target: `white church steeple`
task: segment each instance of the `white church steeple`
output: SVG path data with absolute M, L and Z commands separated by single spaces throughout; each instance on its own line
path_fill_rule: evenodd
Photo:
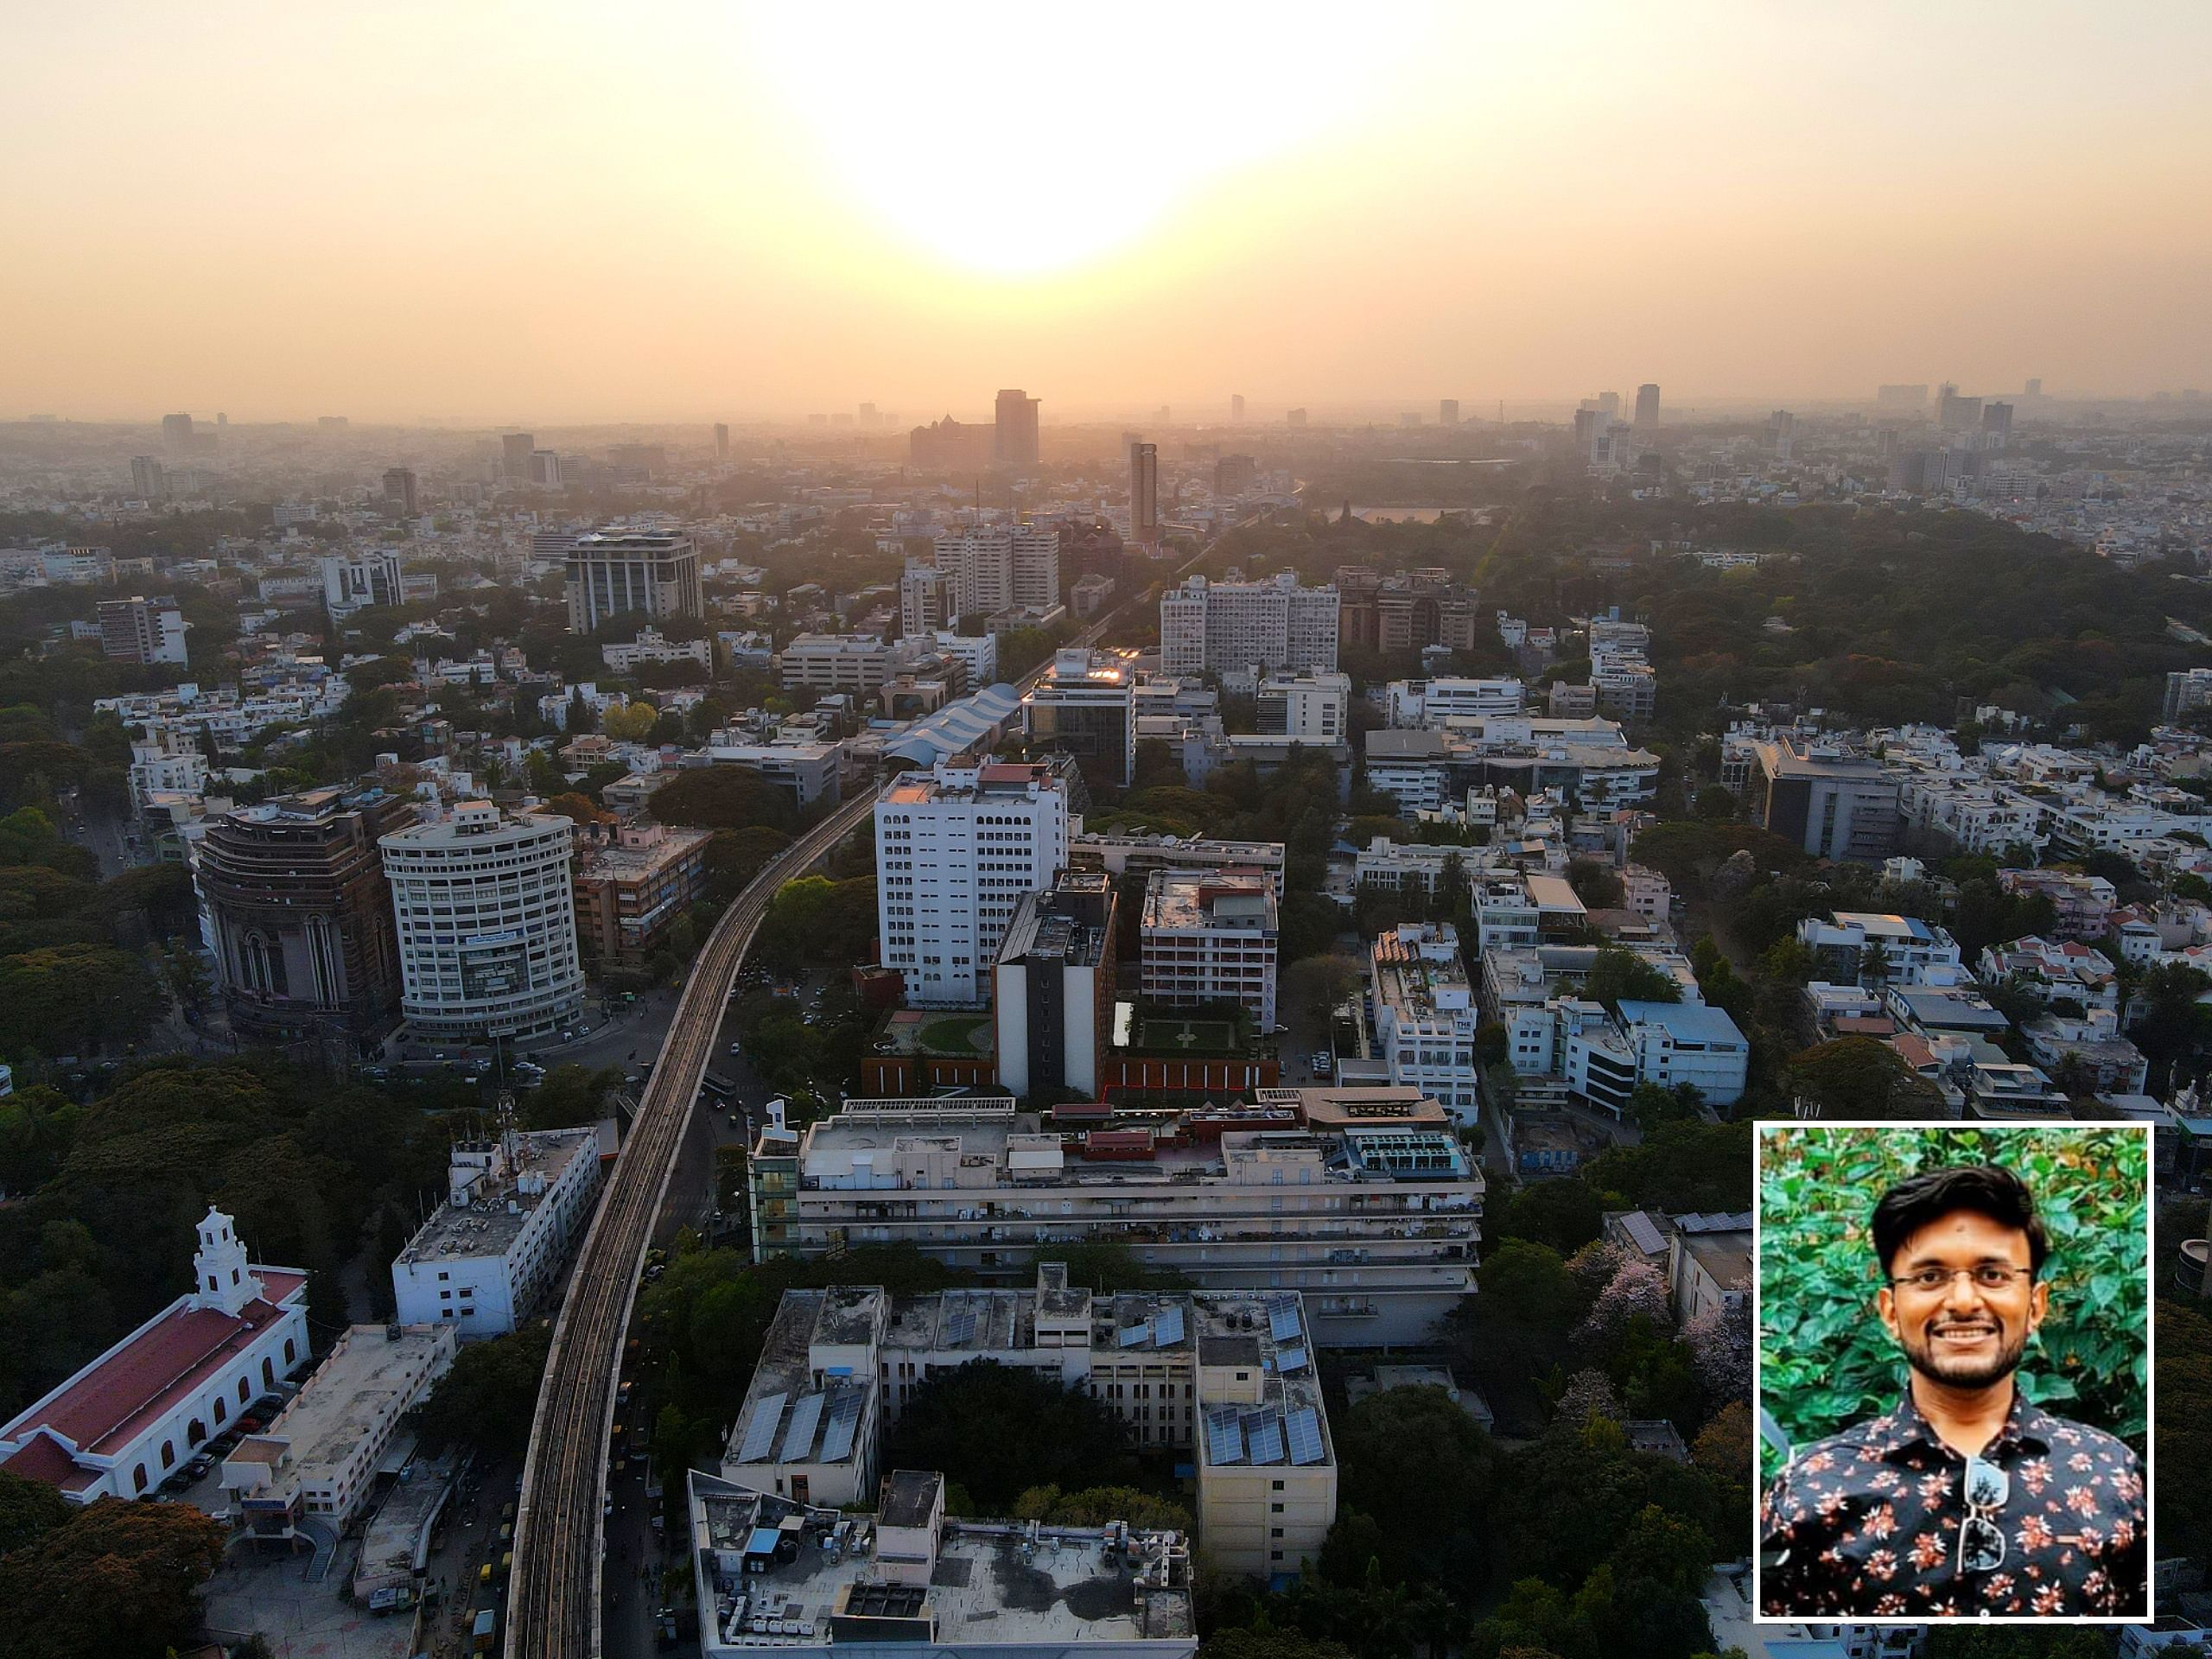
M 200 1306 L 234 1316 L 262 1293 L 258 1281 L 250 1273 L 246 1250 L 237 1236 L 232 1218 L 211 1205 L 207 1212 L 198 1225 L 199 1248 L 194 1255 L 195 1284 L 194 1300 Z

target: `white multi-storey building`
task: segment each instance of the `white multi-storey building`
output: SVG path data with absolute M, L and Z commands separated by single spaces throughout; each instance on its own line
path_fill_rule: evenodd
M 203 751 L 181 733 L 168 727 L 151 727 L 146 737 L 130 744 L 132 760 L 128 776 L 132 810 L 143 812 L 156 793 L 178 793 L 194 798 L 204 796 L 210 772 Z
M 570 631 L 586 634 L 619 616 L 638 613 L 650 619 L 704 614 L 696 548 L 688 536 L 638 531 L 609 531 L 578 536 L 566 552 L 566 592 Z
M 1442 725 L 1454 718 L 1519 715 L 1525 709 L 1525 685 L 1517 678 L 1446 678 L 1391 681 L 1387 689 L 1387 719 L 1391 728 L 1407 728 Z
M 355 557 L 328 557 L 317 561 L 326 609 L 334 621 L 340 620 L 367 607 L 398 605 L 404 601 L 404 588 L 401 554 L 395 549 L 383 549 Z
M 910 1003 L 980 1005 L 1008 925 L 1024 895 L 1047 888 L 1068 861 L 1071 823 L 1065 783 L 1045 765 L 961 757 L 941 761 L 931 773 L 910 772 L 893 780 L 880 794 L 874 810 L 879 895 L 879 929 L 885 965 L 901 973 Z
M 577 1019 L 584 999 L 572 892 L 573 823 L 564 817 L 531 814 L 505 818 L 491 802 L 470 800 L 445 817 L 385 836 L 378 842 L 393 898 L 403 976 L 402 1011 L 408 1027 L 425 1037 L 466 1042 L 543 1036 Z
M 1059 604 L 1058 537 L 1056 531 L 1026 525 L 976 526 L 938 538 L 934 546 L 937 568 L 952 574 L 956 616 L 993 614 L 1016 607 L 1046 611 Z
M 1479 1108 L 1474 1038 L 1479 1020 L 1455 928 L 1449 925 L 1406 924 L 1376 938 L 1370 960 L 1375 1022 L 1390 1083 L 1435 1098 L 1461 1122 L 1474 1122 Z
M 1311 671 L 1276 674 L 1261 682 L 1255 692 L 1255 725 L 1259 734 L 1307 739 L 1331 744 L 1344 740 L 1349 728 L 1350 677 L 1339 671 Z
M 964 636 L 941 626 L 930 636 L 928 647 L 938 654 L 958 660 L 965 666 L 968 677 L 967 684 L 970 693 L 995 684 L 997 673 L 997 637 L 987 632 L 976 636 Z
M 864 633 L 804 633 L 797 635 L 777 656 L 781 684 L 787 690 L 800 689 L 863 696 L 880 690 L 891 677 L 894 649 L 875 635 Z
M 1814 952 L 1819 965 L 1818 977 L 1832 983 L 1955 986 L 1966 977 L 1959 946 L 1946 929 L 1909 916 L 1837 911 L 1829 918 L 1810 918 L 1799 921 L 1796 941 Z
M 657 628 L 641 628 L 633 641 L 626 644 L 613 644 L 601 647 L 601 658 L 613 673 L 631 675 L 639 665 L 688 663 L 705 671 L 712 669 L 712 645 L 706 638 L 681 641 L 666 639 Z
M 404 1325 L 450 1325 L 465 1340 L 506 1334 L 529 1318 L 556 1277 L 569 1246 L 589 1217 L 598 1190 L 601 1147 L 596 1129 L 509 1132 L 495 1140 L 456 1144 L 450 1157 L 448 1203 L 429 1218 L 391 1266 L 397 1319 Z
M 909 560 L 899 580 L 901 635 L 914 639 L 948 627 L 958 618 L 956 572 L 931 564 Z
M 1244 1007 L 1264 1033 L 1274 1025 L 1279 940 L 1278 911 L 1273 886 L 1263 874 L 1156 869 L 1148 877 L 1140 929 L 1142 994 L 1150 1000 L 1182 1007 L 1234 1001 Z
M 1162 671 L 1175 675 L 1252 669 L 1336 670 L 1341 600 L 1336 588 L 1308 588 L 1300 586 L 1294 575 L 1287 573 L 1264 582 L 1210 582 L 1203 576 L 1191 576 L 1182 587 L 1163 594 L 1160 601 Z
M 97 611 L 104 653 L 109 658 L 145 664 L 183 665 L 188 663 L 187 624 L 174 599 L 136 597 L 100 601 Z

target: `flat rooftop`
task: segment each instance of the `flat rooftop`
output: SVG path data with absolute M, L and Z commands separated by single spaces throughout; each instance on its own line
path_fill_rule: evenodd
M 1039 1528 L 1032 1542 L 1026 1522 L 946 1520 L 927 1586 L 891 1583 L 873 1555 L 874 1519 L 800 1506 L 696 1472 L 690 1476 L 700 1571 L 715 1605 L 702 1612 L 715 1627 L 708 1643 L 743 1643 L 755 1618 L 772 1622 L 767 1646 L 824 1649 L 870 1638 L 858 1634 L 832 1635 L 832 1618 L 863 1611 L 890 1624 L 926 1618 L 935 1625 L 935 1647 L 1038 1647 L 1096 1642 L 1160 1642 L 1186 1653 L 1196 1635 L 1186 1574 L 1183 1585 L 1141 1585 L 1142 1572 L 1101 1528 Z M 794 1560 L 753 1554 L 764 1571 L 747 1571 L 748 1548 L 795 1516 L 801 1537 Z M 901 1638 L 888 1628 L 877 1640 Z
M 288 1440 L 294 1465 L 303 1478 L 313 1478 L 312 1471 L 339 1466 L 394 1413 L 396 1402 L 410 1393 L 422 1370 L 442 1350 L 450 1353 L 455 1339 L 449 1328 L 429 1325 L 396 1327 L 358 1325 L 352 1328 L 296 1396 L 264 1432 L 243 1442 L 241 1450 L 258 1440 Z
M 576 1159 L 599 1156 L 599 1137 L 594 1128 L 529 1131 L 517 1135 L 516 1161 L 509 1180 L 480 1182 L 468 1205 L 442 1205 L 399 1255 L 394 1265 L 504 1255 L 519 1236 L 532 1215 Z M 526 1194 L 517 1189 L 524 1176 L 543 1176 L 544 1192 Z
M 1141 925 L 1145 930 L 1275 929 L 1278 918 L 1273 884 L 1265 875 L 1164 868 L 1154 870 L 1148 879 Z

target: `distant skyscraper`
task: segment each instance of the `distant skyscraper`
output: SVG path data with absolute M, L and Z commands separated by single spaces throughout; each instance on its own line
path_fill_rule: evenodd
M 1020 388 L 999 391 L 996 401 L 996 423 L 994 459 L 1001 467 L 1035 468 L 1039 461 L 1039 399 L 1029 398 Z
M 1972 431 L 1980 426 L 1982 399 L 1978 397 L 1961 396 L 1955 386 L 1946 385 L 1939 398 L 1939 424 L 1942 429 L 1953 431 Z
M 190 450 L 194 438 L 194 424 L 192 416 L 188 413 L 174 413 L 163 416 L 162 424 L 165 448 L 172 454 Z
M 1306 409 L 1300 407 L 1289 410 L 1287 413 L 1287 424 L 1294 428 L 1305 428 L 1308 422 L 1308 412 Z
M 1129 445 L 1131 537 L 1149 546 L 1156 546 L 1160 539 L 1157 445 L 1140 441 Z
M 556 451 L 534 449 L 528 458 L 528 481 L 534 486 L 552 488 L 559 488 L 563 483 L 559 454 Z
M 718 462 L 727 461 L 729 457 L 729 428 L 726 423 L 716 423 L 713 428 L 715 457 Z
M 1246 402 L 1244 396 L 1241 394 L 1234 394 L 1230 401 L 1230 417 L 1232 423 L 1242 424 L 1245 419 Z
M 1578 460 L 1586 467 L 1591 463 L 1606 424 L 1601 410 L 1586 404 L 1573 413 L 1573 442 Z
M 2041 378 L 2031 378 L 2026 380 L 2024 387 L 2024 396 L 2031 399 L 2043 396 L 2043 383 Z
M 413 518 L 417 512 L 417 478 L 411 469 L 399 467 L 386 469 L 383 476 L 384 493 L 387 502 L 397 504 L 404 516 Z
M 1597 400 L 1598 406 L 1609 422 L 1618 417 L 1621 406 L 1621 396 L 1614 391 L 1600 393 Z
M 1455 426 L 1461 422 L 1459 400 L 1450 398 L 1440 399 L 1439 407 L 1439 423 L 1445 426 Z
M 633 613 L 655 620 L 677 615 L 698 617 L 703 614 L 695 546 L 688 536 L 630 531 L 610 531 L 583 535 L 569 549 L 565 585 L 571 632 L 588 633 L 613 618 Z
M 131 465 L 133 493 L 137 498 L 150 503 L 166 499 L 168 494 L 164 468 L 158 459 L 149 454 L 132 457 Z
M 531 474 L 531 457 L 535 448 L 534 435 L 525 432 L 512 432 L 502 435 L 502 473 L 506 480 L 518 483 L 528 483 Z
M 1771 413 L 1765 425 L 1764 435 L 1767 449 L 1779 460 L 1790 459 L 1794 445 L 1795 417 L 1792 412 L 1778 409 Z
M 1660 418 L 1660 387 L 1656 383 L 1645 383 L 1637 389 L 1633 424 L 1637 430 L 1648 433 L 1656 429 Z
M 1980 423 L 1982 431 L 2000 439 L 2008 437 L 2012 429 L 2014 406 L 2009 403 L 1992 401 L 1982 405 Z

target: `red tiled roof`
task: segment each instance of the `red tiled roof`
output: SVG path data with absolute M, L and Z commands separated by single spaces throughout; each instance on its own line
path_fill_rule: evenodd
M 10 1439 L 42 1426 L 85 1452 L 116 1451 L 252 1345 L 260 1332 L 280 1317 L 281 1305 L 305 1285 L 305 1274 L 277 1269 L 255 1270 L 265 1293 L 233 1317 L 212 1309 L 188 1307 L 172 1311 L 141 1328 L 124 1345 L 79 1376 L 68 1388 L 37 1412 L 17 1418 L 5 1431 Z
M 21 1447 L 0 1464 L 0 1470 L 18 1477 L 59 1485 L 79 1471 L 68 1452 L 46 1434 L 35 1434 Z

